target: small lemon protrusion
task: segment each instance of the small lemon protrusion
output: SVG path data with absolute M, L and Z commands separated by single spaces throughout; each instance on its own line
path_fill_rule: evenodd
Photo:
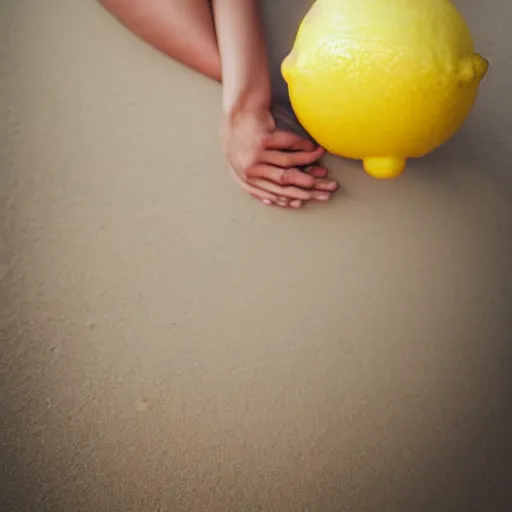
M 363 159 L 364 168 L 367 173 L 374 178 L 384 180 L 398 177 L 405 170 L 406 164 L 406 159 L 397 157 L 368 157 Z
M 459 130 L 472 110 L 478 95 L 478 87 L 490 65 L 475 49 L 469 28 L 451 0 L 316 0 L 301 23 L 291 50 L 281 66 L 282 74 L 288 86 L 291 106 L 304 128 L 315 141 L 331 153 L 346 158 L 363 160 L 366 171 L 375 178 L 386 179 L 397 177 L 403 172 L 406 160 L 427 155 L 446 142 Z
M 489 68 L 489 61 L 479 54 L 475 54 L 473 58 L 474 62 L 474 67 L 477 80 L 480 82 L 483 80 L 487 73 Z
M 480 83 L 487 73 L 489 66 L 489 62 L 479 54 L 475 54 L 463 59 L 460 64 L 458 76 L 460 82 L 467 84 L 474 82 Z

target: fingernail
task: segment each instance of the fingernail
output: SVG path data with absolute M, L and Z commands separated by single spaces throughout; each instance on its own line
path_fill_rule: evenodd
M 272 203 L 269 199 L 264 199 L 263 198 L 262 203 L 269 206 L 273 204 Z
M 319 200 L 324 201 L 329 200 L 331 196 L 329 193 L 319 193 L 321 194 L 317 194 L 316 198 Z

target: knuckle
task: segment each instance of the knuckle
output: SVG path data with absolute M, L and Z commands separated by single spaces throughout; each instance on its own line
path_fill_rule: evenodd
M 265 149 L 268 143 L 270 137 L 268 134 L 264 133 L 258 136 L 256 140 L 256 150 L 259 152 Z
M 288 173 L 286 170 L 282 169 L 280 169 L 277 179 L 278 184 L 281 185 L 286 185 L 288 181 Z

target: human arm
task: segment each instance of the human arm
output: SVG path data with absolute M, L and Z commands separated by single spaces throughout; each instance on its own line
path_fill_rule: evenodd
M 213 79 L 220 82 L 221 78 L 220 60 L 213 23 L 211 8 L 207 0 L 99 0 L 100 4 L 123 24 L 139 37 L 168 56 Z
M 327 199 L 326 191 L 333 191 L 336 187 L 335 182 L 323 179 L 328 172 L 317 166 L 308 174 L 299 171 L 297 167 L 313 164 L 322 153 L 313 143 L 294 133 L 276 130 L 276 123 L 270 111 L 272 99 L 264 36 L 256 0 L 140 0 L 98 0 L 101 4 L 123 24 L 142 39 L 174 59 L 203 74 L 223 83 L 223 112 L 222 135 L 224 152 L 237 181 L 247 191 L 262 201 L 285 206 L 302 206 L 301 201 L 312 199 Z
M 229 162 L 246 190 L 260 199 L 274 203 L 285 198 L 302 201 L 312 199 L 328 199 L 328 192 L 336 188 L 335 182 L 318 181 L 315 177 L 302 172 L 297 168 L 315 163 L 323 153 L 322 149 L 296 134 L 278 130 L 270 111 L 272 96 L 264 33 L 257 0 L 212 0 L 223 79 L 223 147 Z M 322 189 L 317 190 L 318 183 Z

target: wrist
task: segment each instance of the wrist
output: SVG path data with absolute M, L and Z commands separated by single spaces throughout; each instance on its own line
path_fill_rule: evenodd
M 266 110 L 270 109 L 272 100 L 270 85 L 262 84 L 250 84 L 245 87 L 235 88 L 229 88 L 228 84 L 224 84 L 223 99 L 223 111 L 225 115 L 232 114 L 238 112 L 250 110 Z

